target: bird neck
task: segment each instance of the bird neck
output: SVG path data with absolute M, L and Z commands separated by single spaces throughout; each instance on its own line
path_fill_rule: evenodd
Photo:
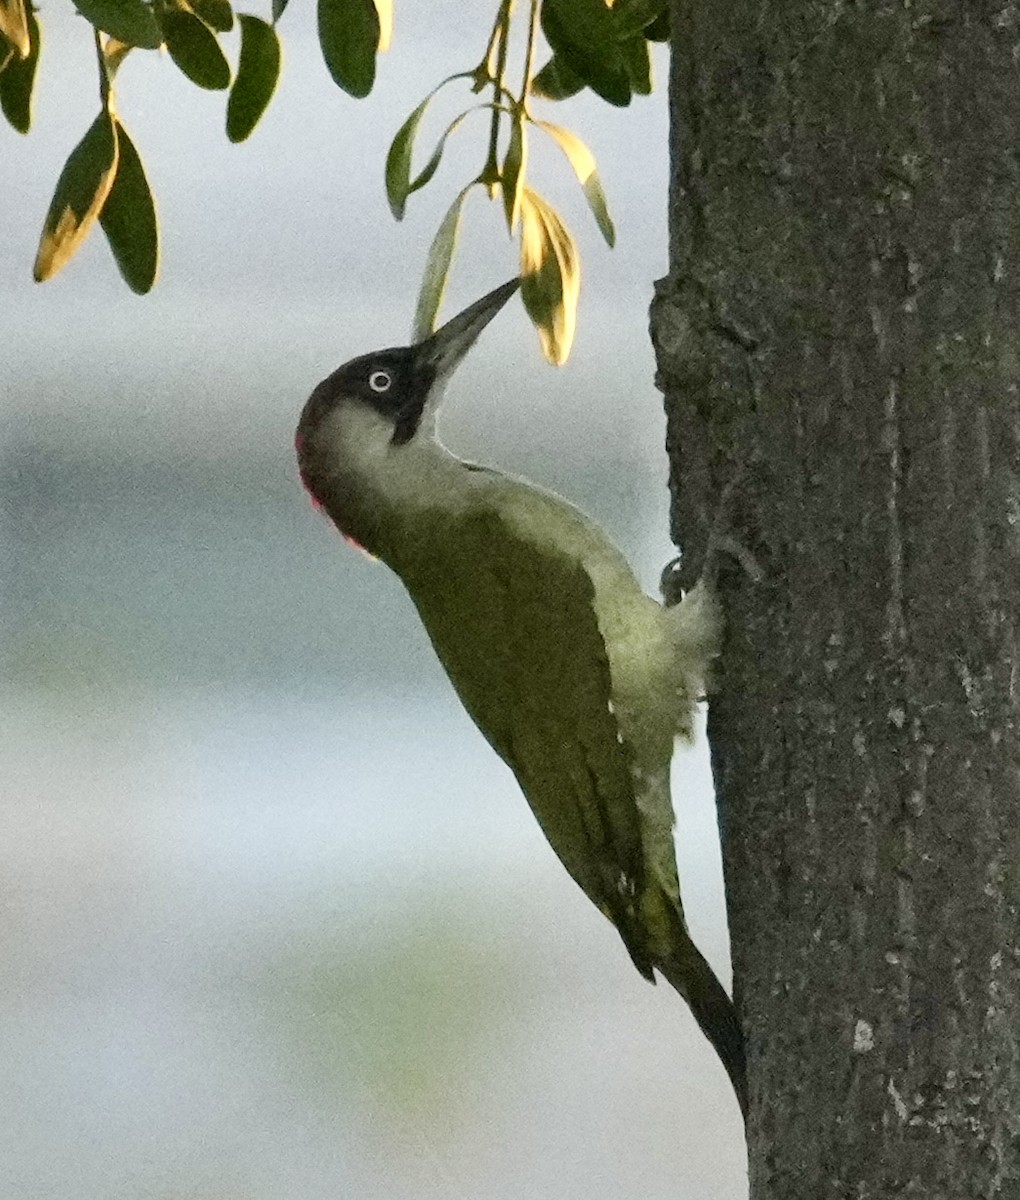
M 403 575 L 416 555 L 424 551 L 431 525 L 462 510 L 475 486 L 473 470 L 432 437 L 419 433 L 412 442 L 369 457 L 346 454 L 330 455 L 329 470 L 310 484 L 312 492 L 342 533 Z

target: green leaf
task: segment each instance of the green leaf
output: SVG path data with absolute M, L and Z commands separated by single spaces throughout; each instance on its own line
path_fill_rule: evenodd
M 602 0 L 544 0 L 541 10 L 541 25 L 550 46 L 556 56 L 562 58 L 575 73 L 602 98 L 617 106 L 624 106 L 630 103 L 631 89 L 624 61 L 621 53 L 612 9 Z
M 526 177 L 527 145 L 526 115 L 522 105 L 513 115 L 510 138 L 502 166 L 500 182 L 505 213 L 509 232 L 513 234 L 519 217 L 521 200 Z
M 226 129 L 229 140 L 235 143 L 245 140 L 252 132 L 271 100 L 279 79 L 281 60 L 281 50 L 279 40 L 273 27 L 255 16 L 240 13 L 241 43 L 238 69 L 228 101 L 226 116 Z
M 589 148 L 575 133 L 561 126 L 542 121 L 535 121 L 537 125 L 553 139 L 566 156 L 581 186 L 587 201 L 605 241 L 611 248 L 615 243 L 615 228 L 609 214 L 605 195 L 596 168 L 596 160 Z
M 288 0 L 272 0 L 271 8 L 272 20 L 274 25 L 279 21 L 287 7 Z
M 164 41 L 159 26 L 150 5 L 141 0 L 74 0 L 76 8 L 93 26 L 121 42 L 147 49 L 157 49 Z
M 585 81 L 570 68 L 566 61 L 555 55 L 533 77 L 530 84 L 530 92 L 540 98 L 557 101 L 567 99 L 581 91 L 585 86 Z
M 409 183 L 408 194 L 412 194 L 426 185 L 432 178 L 439 166 L 446 143 L 451 134 L 458 128 L 471 110 L 467 110 L 453 119 L 444 131 L 437 143 L 431 156 L 417 176 Z
M 0 72 L 0 108 L 10 125 L 20 133 L 27 134 L 31 125 L 31 106 L 34 82 L 39 59 L 41 40 L 41 31 L 34 13 L 28 12 L 28 22 L 30 41 L 30 50 L 27 57 L 21 58 L 14 53 Z
M 621 49 L 626 65 L 628 75 L 634 94 L 647 95 L 653 91 L 649 45 L 642 34 L 621 42 Z
M 477 181 L 473 181 L 458 194 L 445 215 L 429 249 L 412 328 L 412 340 L 416 342 L 425 338 L 435 329 L 437 316 L 445 290 L 452 258 L 456 245 L 462 208 L 466 196 Z
M 462 113 L 452 121 L 440 138 L 430 158 L 420 173 L 412 181 L 411 174 L 413 144 L 419 124 L 430 101 L 441 88 L 453 80 L 471 77 L 472 73 L 462 72 L 450 76 L 435 87 L 412 112 L 399 129 L 390 146 L 387 156 L 385 170 L 385 184 L 388 202 L 396 220 L 401 220 L 404 215 L 408 196 L 426 185 L 438 169 L 447 138 L 454 132 L 471 110 Z
M 540 195 L 529 188 L 525 188 L 521 205 L 521 294 L 526 309 L 539 334 L 543 354 L 551 364 L 560 365 L 566 361 L 574 338 L 580 281 L 580 263 L 573 238 L 557 213 Z
M 381 38 L 380 14 L 373 0 L 318 0 L 318 36 L 323 55 L 328 69 L 336 84 L 353 97 L 362 98 L 368 95 L 374 83 L 376 64 L 376 54 Z
M 647 37 L 646 28 L 659 20 L 668 8 L 667 0 L 614 0 L 613 11 L 618 37 L 624 41 L 637 33 Z
M 218 32 L 229 32 L 234 26 L 234 13 L 229 0 L 187 0 L 188 7 L 209 27 Z
M 118 161 L 117 133 L 110 113 L 103 109 L 70 155 L 61 173 L 46 217 L 34 266 L 34 278 L 39 282 L 49 279 L 62 269 L 78 250 L 100 212 L 112 188 Z
M 671 24 L 670 17 L 670 10 L 667 4 L 662 10 L 658 17 L 645 27 L 644 33 L 647 40 L 659 43 L 668 42 L 670 35 Z
M 28 18 L 29 9 L 26 0 L 0 0 L 0 33 L 14 49 L 18 56 L 23 59 L 30 55 L 31 45 Z
M 388 150 L 385 167 L 385 185 L 388 202 L 395 219 L 399 221 L 404 215 L 407 197 L 410 193 L 410 176 L 414 138 L 421 120 L 435 92 L 431 92 L 412 112 L 399 129 Z
M 151 289 L 158 271 L 159 251 L 158 223 L 152 194 L 137 150 L 122 124 L 115 117 L 119 155 L 114 181 L 100 213 L 99 219 L 122 276 L 134 293 L 145 294 Z
M 193 12 L 171 8 L 163 10 L 160 18 L 167 49 L 173 61 L 186 76 L 199 86 L 211 90 L 221 90 L 229 87 L 231 74 L 229 65 L 214 33 Z

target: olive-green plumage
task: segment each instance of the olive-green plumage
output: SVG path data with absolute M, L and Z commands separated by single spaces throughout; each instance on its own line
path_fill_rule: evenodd
M 730 1075 L 743 1110 L 746 1106 L 742 1039 L 732 1004 L 685 929 L 675 863 L 668 773 L 676 736 L 690 737 L 693 712 L 717 646 L 721 626 L 713 594 L 700 586 L 672 610 L 644 595 L 624 558 L 594 523 L 563 499 L 526 482 L 454 458 L 434 437 L 434 408 L 446 379 L 481 329 L 515 289 L 516 281 L 488 295 L 422 344 L 357 358 L 321 384 L 305 407 L 296 438 L 304 483 L 342 531 L 388 564 L 401 577 L 463 705 L 495 750 L 513 771 L 546 837 L 573 879 L 617 928 L 637 968 L 650 980 L 657 968 L 687 1001 Z

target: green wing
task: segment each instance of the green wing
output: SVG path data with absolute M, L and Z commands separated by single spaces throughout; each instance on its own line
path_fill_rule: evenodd
M 629 592 L 641 593 L 614 549 L 570 506 L 504 478 L 491 506 L 482 503 L 419 523 L 399 541 L 413 550 L 394 564 L 413 598 L 437 652 L 467 711 L 491 744 L 513 770 L 547 839 L 579 886 L 615 924 L 637 968 L 651 980 L 654 965 L 689 1004 L 699 1024 L 719 1053 L 746 1113 L 747 1099 L 742 1032 L 731 1002 L 687 932 L 676 892 L 668 790 L 661 799 L 667 818 L 654 806 L 652 850 L 642 849 L 642 824 L 631 766 L 637 761 L 612 707 L 610 665 L 597 617 L 591 569 L 598 570 L 604 591 L 619 602 L 616 620 L 634 615 Z M 527 512 L 527 537 L 521 532 L 517 499 Z M 667 691 L 651 703 L 668 709 Z
M 494 508 L 480 506 L 429 528 L 430 536 L 420 541 L 413 562 L 400 571 L 436 650 L 464 706 L 488 741 L 514 772 L 545 835 L 572 877 L 618 928 L 638 968 L 652 977 L 641 920 L 636 910 L 645 885 L 640 819 L 634 797 L 630 750 L 620 733 L 611 702 L 610 667 L 595 613 L 593 584 L 578 555 L 548 550 L 523 535 Z

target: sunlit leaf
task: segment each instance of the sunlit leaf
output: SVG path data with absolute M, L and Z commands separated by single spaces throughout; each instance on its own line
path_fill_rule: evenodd
M 102 51 L 107 77 L 112 82 L 121 64 L 131 50 L 132 46 L 113 38 L 108 37 L 103 44 Z
M 41 31 L 34 13 L 28 12 L 28 23 L 30 42 L 30 50 L 27 57 L 21 58 L 13 53 L 0 73 L 0 108 L 10 125 L 24 135 L 30 130 L 33 88 L 39 57 L 41 41 Z
M 375 0 L 379 23 L 379 31 L 378 51 L 383 52 L 388 50 L 392 41 L 393 18 L 393 7 L 392 0 Z
M 437 317 L 445 290 L 453 254 L 456 246 L 463 203 L 474 182 L 466 187 L 458 194 L 445 215 L 430 246 L 416 308 L 412 331 L 412 340 L 416 342 L 426 337 L 435 329 Z
M 278 83 L 281 60 L 280 43 L 273 27 L 255 16 L 240 13 L 241 43 L 238 70 L 228 100 L 226 116 L 227 137 L 234 143 L 245 140 L 251 133 L 267 107 Z
M 543 354 L 553 365 L 561 365 L 568 357 L 574 336 L 580 281 L 579 257 L 572 237 L 556 211 L 540 195 L 529 188 L 525 188 L 521 204 L 521 294 L 526 309 L 539 334 Z
M 585 80 L 575 73 L 563 59 L 555 55 L 533 77 L 530 84 L 530 91 L 540 98 L 557 101 L 567 99 L 581 91 L 585 86 Z
M 221 90 L 229 87 L 231 74 L 229 65 L 214 33 L 193 13 L 180 9 L 164 9 L 160 18 L 167 49 L 173 61 L 186 76 L 199 86 L 211 90 Z
M 29 10 L 27 0 L 0 0 L 0 33 L 14 49 L 20 58 L 25 58 L 30 54 L 31 44 L 28 19 Z
M 60 176 L 46 217 L 34 266 L 34 278 L 40 282 L 52 277 L 68 262 L 80 246 L 100 212 L 112 188 L 118 161 L 117 133 L 111 115 L 104 109 L 69 156 Z
M 504 208 L 509 232 L 513 234 L 519 217 L 522 194 L 526 177 L 527 143 L 526 117 L 523 108 L 514 113 L 511 125 L 511 134 L 501 170 L 501 186 Z
M 318 36 L 325 62 L 335 82 L 350 95 L 360 98 L 368 95 L 374 83 L 376 64 L 376 53 L 380 43 L 381 26 L 379 10 L 373 0 L 318 0 Z
M 229 32 L 234 26 L 234 13 L 229 0 L 187 0 L 188 7 L 209 27 L 218 32 Z
M 648 43 L 642 34 L 621 42 L 621 49 L 632 89 L 637 95 L 649 95 L 652 91 L 651 61 Z
M 141 0 L 74 0 L 76 8 L 92 25 L 120 41 L 141 48 L 154 49 L 159 47 L 163 40 L 159 25 L 150 5 Z
M 614 105 L 622 106 L 630 103 L 631 89 L 624 61 L 621 53 L 612 9 L 602 0 L 544 0 L 541 10 L 542 28 L 553 52 L 560 58 L 600 96 Z
M 615 229 L 608 210 L 605 194 L 598 175 L 594 156 L 586 144 L 573 132 L 561 126 L 542 121 L 534 122 L 547 133 L 563 151 L 575 173 L 600 230 L 607 244 L 612 247 L 615 243 Z
M 158 225 L 153 198 L 138 152 L 122 124 L 117 120 L 118 163 L 114 181 L 100 213 L 99 219 L 122 276 L 132 290 L 140 294 L 148 293 L 154 283 L 158 269 L 159 253 Z
M 273 23 L 276 24 L 283 14 L 287 7 L 288 0 L 272 0 L 271 9 Z

